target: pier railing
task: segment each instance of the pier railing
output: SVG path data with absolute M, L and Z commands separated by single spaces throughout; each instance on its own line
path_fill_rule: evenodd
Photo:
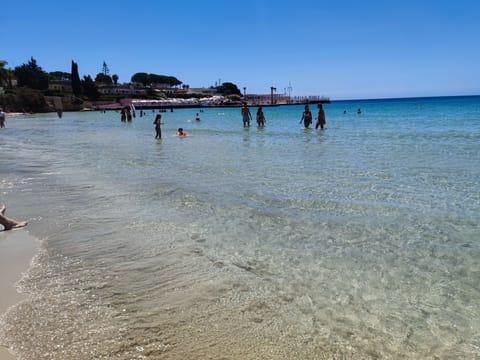
M 250 105 L 274 105 L 297 104 L 320 103 L 329 103 L 330 101 L 329 97 L 315 95 L 305 96 L 291 96 L 279 94 L 267 95 L 263 95 L 247 94 L 243 99 Z
M 291 103 L 326 103 L 330 102 L 330 98 L 323 96 L 318 96 L 314 95 L 312 96 L 301 96 L 291 97 Z

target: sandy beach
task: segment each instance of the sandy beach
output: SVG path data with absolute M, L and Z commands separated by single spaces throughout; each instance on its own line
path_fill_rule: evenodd
M 15 283 L 21 278 L 23 272 L 27 270 L 32 259 L 35 254 L 37 247 L 35 238 L 30 235 L 26 229 L 17 229 L 19 230 L 7 231 L 0 230 L 0 292 L 2 295 L 0 298 L 0 314 L 4 314 L 9 307 L 17 303 L 23 299 L 23 295 L 18 292 L 15 287 Z M 4 347 L 0 345 L 0 360 L 11 360 L 16 358 Z

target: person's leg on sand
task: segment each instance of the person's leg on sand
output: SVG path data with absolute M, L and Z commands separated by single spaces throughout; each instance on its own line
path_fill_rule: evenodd
M 27 226 L 28 222 L 26 221 L 17 221 L 13 219 L 11 219 L 5 216 L 6 206 L 1 204 L 0 209 L 0 224 L 3 225 L 5 231 L 17 228 L 19 228 Z

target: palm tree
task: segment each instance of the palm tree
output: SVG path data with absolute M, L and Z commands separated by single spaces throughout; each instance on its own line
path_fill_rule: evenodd
M 112 77 L 112 79 L 114 83 L 114 85 L 118 85 L 117 84 L 119 77 L 117 74 L 113 74 Z

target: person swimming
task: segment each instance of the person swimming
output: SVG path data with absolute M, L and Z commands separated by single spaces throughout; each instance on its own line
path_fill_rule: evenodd
M 186 137 L 187 135 L 187 133 L 183 131 L 183 128 L 179 128 L 176 132 L 176 136 L 181 137 Z

